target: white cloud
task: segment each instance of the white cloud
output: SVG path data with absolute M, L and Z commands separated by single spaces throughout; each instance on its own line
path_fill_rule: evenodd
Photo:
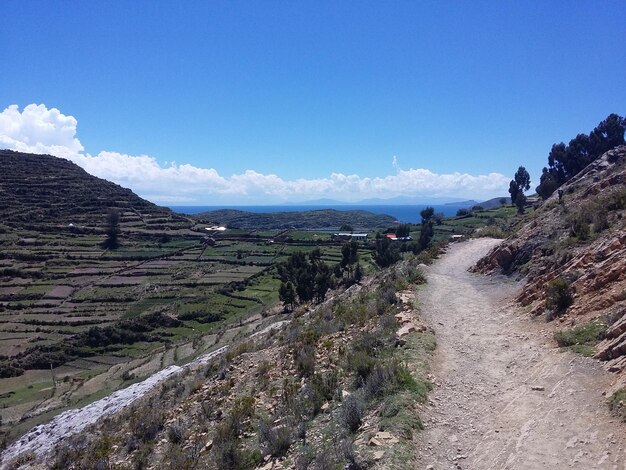
M 77 121 L 74 117 L 64 115 L 55 108 L 49 109 L 44 105 L 29 104 L 21 113 L 17 105 L 8 106 L 0 115 L 0 147 L 26 152 L 55 155 L 71 160 L 93 175 L 118 183 L 157 203 L 168 204 L 208 204 L 239 203 L 258 204 L 330 198 L 348 201 L 356 201 L 368 198 L 389 198 L 402 195 L 421 197 L 462 197 L 487 198 L 505 194 L 509 179 L 502 174 L 474 175 L 457 173 L 438 174 L 426 169 L 401 169 L 395 156 L 391 162 L 396 174 L 372 178 L 334 173 L 324 178 L 286 180 L 274 174 L 262 174 L 251 169 L 241 174 L 224 177 L 215 169 L 171 162 L 162 166 L 152 157 L 145 155 L 134 156 L 110 151 L 102 151 L 94 156 L 84 152 L 84 148 L 76 136 Z

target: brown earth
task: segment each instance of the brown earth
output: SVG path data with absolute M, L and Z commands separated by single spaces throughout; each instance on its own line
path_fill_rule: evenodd
M 422 414 L 425 430 L 415 436 L 417 468 L 430 469 L 626 469 L 626 435 L 624 425 L 609 414 L 604 393 L 616 378 L 605 371 L 597 361 L 558 350 L 545 321 L 523 315 L 512 301 L 520 292 L 520 285 L 509 278 L 497 275 L 487 276 L 469 273 L 467 269 L 501 241 L 487 239 L 479 239 L 452 246 L 447 254 L 427 271 L 428 284 L 421 294 L 422 316 L 435 330 L 438 344 L 433 369 L 435 387 Z

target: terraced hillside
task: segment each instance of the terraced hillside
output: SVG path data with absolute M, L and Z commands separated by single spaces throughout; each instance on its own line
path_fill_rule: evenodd
M 49 156 L 0 151 L 0 418 L 0 436 L 10 430 L 9 439 L 66 408 L 92 400 L 173 364 L 182 364 L 282 317 L 273 307 L 278 303 L 278 281 L 273 267 L 294 252 L 321 248 L 321 260 L 335 266 L 341 259 L 341 241 L 331 241 L 330 233 L 290 230 L 228 230 L 224 232 L 209 232 L 206 225 L 145 201 L 127 189 L 92 176 L 69 161 Z M 119 248 L 105 249 L 108 211 L 119 213 Z M 372 265 L 371 249 L 362 245 L 360 255 L 363 266 Z
M 161 229 L 189 228 L 189 220 L 165 208 L 160 207 L 141 198 L 128 189 L 102 179 L 90 175 L 77 165 L 67 160 L 51 156 L 27 154 L 8 150 L 0 150 L 0 201 L 0 217 L 3 223 L 15 227 L 51 228 L 63 223 L 91 229 L 97 233 L 104 223 L 102 215 L 109 208 L 115 208 L 123 212 L 126 228 L 131 230 L 135 227 L 142 227 L 146 224 Z

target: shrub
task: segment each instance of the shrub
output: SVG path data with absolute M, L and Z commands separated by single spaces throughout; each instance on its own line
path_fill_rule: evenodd
M 603 208 L 598 208 L 593 214 L 592 219 L 593 225 L 593 229 L 595 233 L 599 233 L 605 230 L 609 227 L 607 211 Z
M 330 449 L 322 449 L 316 456 L 314 462 L 314 470 L 337 470 L 337 457 L 335 454 L 335 452 Z
M 369 355 L 366 351 L 360 350 L 356 350 L 349 355 L 347 359 L 349 370 L 355 372 L 356 376 L 357 384 L 364 383 L 367 378 L 370 374 L 375 364 L 375 359 Z
M 569 217 L 570 235 L 579 239 L 580 240 L 588 240 L 590 233 L 590 228 L 589 223 L 586 216 L 581 212 L 579 212 Z
M 270 455 L 273 457 L 282 457 L 287 453 L 292 443 L 293 439 L 291 430 L 286 425 L 274 426 L 267 420 L 263 419 L 259 421 L 258 435 L 259 437 L 259 443 L 265 451 L 265 453 Z
M 341 415 L 341 422 L 346 430 L 351 433 L 355 433 L 357 431 L 361 424 L 364 413 L 364 408 L 365 408 L 363 399 L 356 394 L 352 394 L 345 399 L 342 406 Z
M 560 277 L 549 282 L 546 288 L 545 293 L 546 298 L 545 302 L 545 306 L 548 311 L 548 320 L 551 320 L 565 312 L 565 311 L 573 302 L 573 296 L 568 282 Z
M 184 430 L 180 423 L 176 423 L 169 426 L 167 433 L 169 441 L 174 444 L 179 444 L 183 442 L 184 436 Z
M 294 350 L 294 359 L 295 363 L 298 373 L 301 377 L 309 377 L 314 374 L 315 366 L 315 356 L 316 350 L 314 346 L 307 344 L 305 344 L 300 347 Z
M 595 353 L 594 346 L 603 338 L 607 328 L 607 325 L 601 322 L 596 321 L 583 325 L 579 325 L 572 329 L 554 332 L 554 337 L 560 347 L 567 347 L 585 356 L 591 356 Z
M 621 418 L 623 422 L 626 422 L 626 387 L 624 387 L 615 392 L 611 397 L 609 404 L 611 411 Z
M 162 410 L 156 410 L 148 405 L 135 410 L 131 416 L 129 424 L 130 425 L 131 435 L 143 442 L 149 442 L 153 441 L 159 432 L 163 429 L 164 417 Z

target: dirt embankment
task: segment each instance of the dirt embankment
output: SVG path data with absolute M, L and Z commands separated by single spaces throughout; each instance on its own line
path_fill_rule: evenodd
M 438 345 L 433 371 L 436 386 L 423 413 L 426 429 L 416 436 L 416 459 L 420 468 L 429 469 L 595 469 L 626 469 L 626 435 L 624 425 L 609 414 L 603 394 L 614 377 L 604 371 L 597 361 L 558 350 L 543 320 L 532 319 L 516 310 L 512 302 L 520 287 L 509 278 L 468 273 L 467 269 L 500 241 L 480 239 L 452 246 L 447 254 L 427 271 L 428 284 L 420 296 L 423 306 L 423 316 L 435 329 Z

